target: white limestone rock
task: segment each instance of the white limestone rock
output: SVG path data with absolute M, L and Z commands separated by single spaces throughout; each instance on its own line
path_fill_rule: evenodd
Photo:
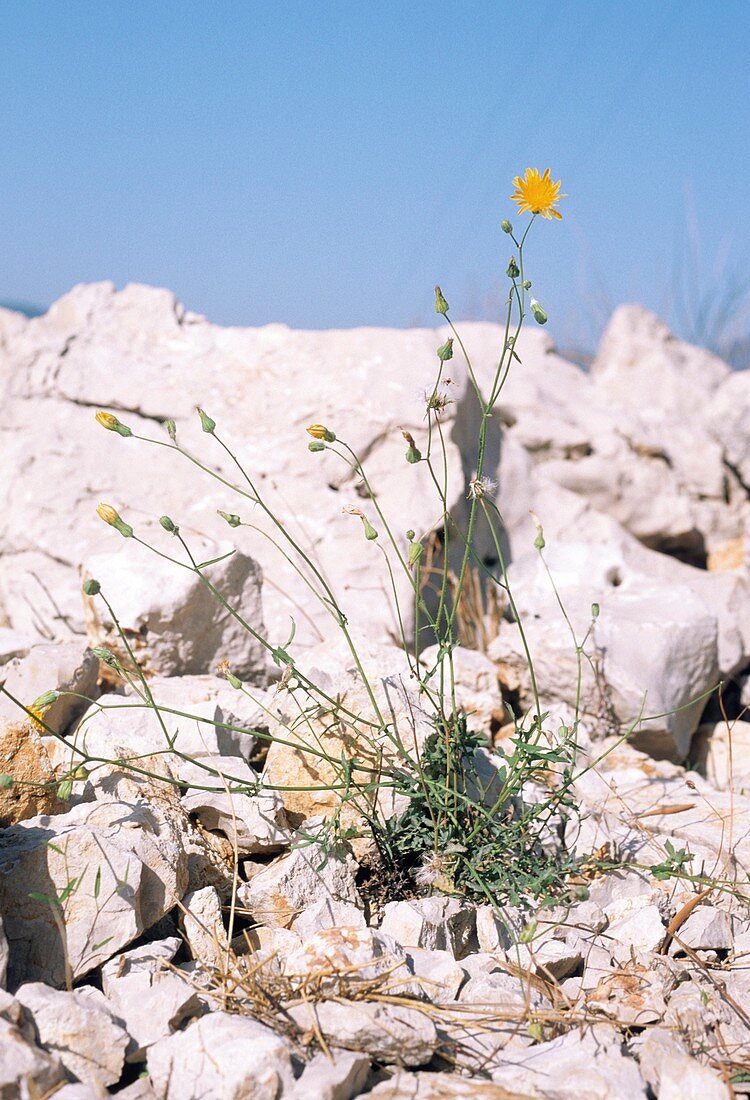
M 371 1062 L 369 1056 L 349 1051 L 338 1050 L 330 1055 L 321 1052 L 315 1055 L 306 1065 L 291 1094 L 292 1100 L 309 1100 L 313 1097 L 317 1100 L 348 1100 L 360 1094 L 370 1072 Z
M 169 514 L 185 533 L 194 529 L 221 536 L 228 530 L 215 509 L 244 513 L 244 519 L 274 531 L 260 511 L 199 471 L 178 454 L 106 432 L 93 420 L 96 407 L 109 408 L 141 434 L 167 441 L 159 421 L 173 416 L 183 445 L 232 481 L 239 477 L 230 459 L 200 428 L 194 407 L 200 403 L 217 422 L 217 433 L 239 457 L 280 518 L 304 544 L 313 547 L 325 575 L 337 577 L 354 636 L 386 636 L 394 621 L 387 591 L 361 589 L 361 565 L 372 548 L 364 542 L 359 521 L 341 513 L 345 505 L 363 506 L 354 475 L 334 455 L 308 453 L 305 426 L 323 419 L 366 460 L 386 515 L 400 515 L 422 535 L 435 523 L 434 501 L 425 464 L 406 465 L 401 426 L 424 442 L 424 393 L 434 386 L 435 350 L 449 331 L 356 329 L 337 332 L 294 332 L 279 324 L 255 329 L 221 328 L 186 312 L 168 291 L 132 285 L 118 292 L 110 282 L 78 287 L 17 333 L 1 358 L 8 377 L 5 424 L 0 440 L 4 477 L 0 492 L 0 551 L 32 545 L 50 558 L 65 547 L 63 570 L 77 589 L 76 567 L 111 542 L 94 512 L 98 500 L 106 500 L 138 522 L 146 501 L 149 515 Z M 311 607 L 312 624 L 297 609 L 308 604 L 308 587 L 260 534 L 240 527 L 232 533 L 241 549 L 259 560 L 276 584 L 264 594 L 265 615 L 276 645 L 288 636 L 290 614 L 298 620 L 300 641 L 323 637 L 331 622 L 326 609 Z M 452 438 L 454 422 L 463 414 L 464 378 L 458 358 L 444 425 L 452 487 L 449 505 L 461 507 L 467 487 L 458 446 Z M 38 427 L 53 406 L 56 427 L 54 443 L 40 435 Z M 502 329 L 496 325 L 485 358 L 502 344 Z M 401 596 L 408 603 L 409 579 L 396 576 Z M 45 496 L 45 524 L 38 523 L 38 500 Z M 55 469 L 55 494 L 48 494 L 50 470 Z M 372 401 L 374 376 L 382 399 Z M 248 424 L 260 424 L 263 432 L 248 432 Z M 80 471 L 92 471 L 88 487 Z
M 54 733 L 63 734 L 70 725 L 87 707 L 87 699 L 96 698 L 99 661 L 91 651 L 79 642 L 73 641 L 64 643 L 36 645 L 26 655 L 15 659 L 5 666 L 2 674 L 5 690 L 28 708 L 41 695 L 53 690 L 61 693 L 44 711 L 44 722 Z M 0 694 L 0 724 L 26 720 L 25 712 L 13 704 L 7 695 Z
M 49 1052 L 57 1056 L 69 1072 L 83 1083 L 101 1091 L 118 1082 L 122 1073 L 129 1036 L 118 1021 L 103 995 L 94 988 L 85 989 L 79 988 L 71 992 L 53 989 L 40 982 L 24 984 L 16 991 L 16 998 L 21 1003 L 32 1020 L 42 1046 Z
M 10 952 L 8 983 L 12 990 L 25 981 L 42 980 L 57 987 L 65 983 L 67 965 L 73 978 L 81 977 L 140 935 L 170 910 L 185 890 L 187 863 L 182 842 L 179 807 L 168 788 L 144 787 L 142 801 L 83 803 L 61 816 L 32 818 L 4 831 L 0 837 L 0 905 Z M 65 928 L 65 952 L 57 925 L 60 916 Z
M 220 1097 L 224 1100 L 275 1100 L 291 1092 L 294 1082 L 289 1049 L 283 1039 L 261 1024 L 251 1019 L 222 1012 L 213 1012 L 192 1023 L 186 1030 L 177 1032 L 153 1045 L 148 1051 L 148 1071 L 158 1100 L 183 1100 L 187 1097 Z
M 731 721 L 702 724 L 697 731 L 692 743 L 690 756 L 693 767 L 708 780 L 711 786 L 723 791 L 731 789 L 740 794 L 750 795 L 750 722 L 740 719 Z
M 492 1071 L 492 1081 L 510 1090 L 518 1090 L 522 1095 L 549 1100 L 579 1100 L 583 1095 L 589 1100 L 627 1100 L 646 1100 L 646 1087 L 635 1060 L 623 1055 L 620 1036 L 613 1028 L 599 1025 L 581 1032 L 575 1029 L 559 1037 L 521 1051 L 507 1050 L 503 1052 L 502 1064 Z
M 314 933 L 297 949 L 290 952 L 282 962 L 283 970 L 288 977 L 299 979 L 313 978 L 316 985 L 333 993 L 338 992 L 342 985 L 362 983 L 382 978 L 386 992 L 403 995 L 420 992 L 419 984 L 413 982 L 405 951 L 393 938 L 375 928 L 326 928 Z
M 672 1032 L 662 1028 L 655 1028 L 646 1031 L 636 1045 L 636 1050 L 642 1075 L 658 1100 L 726 1100 L 727 1087 L 718 1074 L 691 1055 Z
M 243 855 L 273 851 L 289 845 L 291 834 L 280 795 L 272 791 L 257 791 L 260 776 L 247 762 L 243 754 L 251 755 L 256 742 L 252 734 L 235 731 L 228 735 L 217 723 L 227 716 L 226 695 L 211 694 L 202 683 L 194 685 L 191 678 L 177 678 L 176 686 L 167 690 L 168 681 L 157 682 L 153 690 L 159 714 L 138 700 L 113 694 L 103 695 L 85 716 L 71 741 L 76 750 L 102 760 L 126 760 L 133 757 L 137 767 L 145 754 L 157 753 L 172 775 L 188 788 L 181 799 L 186 812 L 198 816 L 206 829 L 224 833 Z M 98 798 L 105 794 L 95 772 L 92 781 Z M 183 692 L 182 679 L 188 680 Z
M 203 1013 L 203 1003 L 194 985 L 184 976 L 168 966 L 181 945 L 178 936 L 149 943 L 116 956 L 102 967 L 102 986 L 106 997 L 126 1026 L 131 1039 L 126 1053 L 128 1062 L 143 1062 L 149 1049 L 154 1043 L 166 1038 L 185 1025 L 186 1021 Z
M 5 1100 L 35 1100 L 38 1096 L 50 1095 L 67 1080 L 65 1069 L 57 1058 L 40 1049 L 26 1037 L 21 1028 L 0 1014 L 0 1096 Z
M 291 922 L 291 929 L 304 940 L 316 932 L 324 929 L 337 928 L 366 928 L 366 921 L 362 909 L 351 903 L 335 900 L 329 897 L 324 897 L 307 907 L 296 917 Z
M 437 895 L 431 897 L 399 902 L 390 902 L 385 905 L 380 930 L 391 936 L 404 947 L 419 947 L 429 950 L 450 951 L 456 959 L 462 959 L 476 947 L 476 913 L 473 907 L 462 904 L 458 899 Z
M 289 1010 L 289 1014 L 304 1031 L 320 1030 L 329 1045 L 368 1054 L 374 1059 L 390 1065 L 417 1066 L 428 1063 L 437 1048 L 438 1038 L 434 1023 L 426 1013 L 404 1005 L 394 1005 L 377 1002 L 336 1000 L 300 1005 Z
M 717 620 L 688 588 L 655 581 L 615 561 L 611 566 L 590 544 L 576 543 L 550 548 L 546 558 L 566 611 L 579 638 L 583 638 L 592 623 L 591 604 L 599 603 L 600 613 L 593 628 L 588 649 L 598 657 L 600 672 L 598 682 L 587 662 L 583 661 L 583 714 L 609 713 L 616 728 L 608 732 L 637 726 L 637 743 L 658 755 L 681 759 L 686 755 L 705 702 L 699 697 L 716 685 L 718 679 Z M 574 705 L 577 689 L 576 649 L 538 554 L 532 553 L 519 558 L 508 571 L 544 700 Z M 489 651 L 493 658 L 510 669 L 526 683 L 528 675 L 525 653 L 517 627 L 506 625 Z M 639 722 L 639 717 L 662 715 L 667 716 Z
M 731 951 L 734 941 L 731 918 L 728 912 L 709 905 L 701 905 L 695 909 L 677 931 L 678 940 L 675 940 L 671 946 L 671 953 L 674 954 L 681 950 L 681 943 L 695 951 Z
M 455 959 L 451 951 L 425 949 L 418 947 L 409 947 L 406 952 L 407 962 L 426 998 L 436 1004 L 455 1002 L 461 988 L 467 979 L 467 972 Z
M 226 932 L 223 921 L 221 900 L 215 887 L 208 886 L 185 894 L 180 903 L 180 923 L 184 936 L 194 960 L 207 969 L 220 969 L 227 957 L 229 946 Z
M 348 848 L 342 845 L 338 851 L 325 852 L 317 843 L 298 847 L 253 875 L 247 883 L 241 885 L 237 896 L 259 924 L 286 929 L 310 906 L 324 900 L 347 903 L 362 908 L 362 903 L 355 881 L 357 866 Z
M 231 545 L 201 545 L 196 552 L 199 561 L 232 554 L 202 571 L 230 608 L 221 602 L 195 573 L 166 561 L 127 539 L 124 544 L 112 553 L 92 556 L 85 561 L 85 575 L 98 580 L 143 671 L 169 677 L 214 672 L 221 659 L 230 660 L 235 675 L 263 687 L 271 676 L 266 649 L 229 611 L 232 607 L 259 635 L 264 636 L 261 596 L 262 573 L 258 564 L 244 553 L 231 553 Z M 105 604 L 99 596 L 84 597 L 88 635 L 91 646 L 106 646 L 116 653 L 127 668 L 131 663 Z
M 695 417 L 695 394 L 700 393 L 707 398 L 726 384 L 731 374 L 729 366 L 708 351 L 682 342 L 652 313 L 640 306 L 624 305 L 617 309 L 610 320 L 591 368 L 591 376 L 599 393 L 614 405 L 638 413 L 643 412 L 643 394 L 648 394 L 650 408 L 688 421 Z

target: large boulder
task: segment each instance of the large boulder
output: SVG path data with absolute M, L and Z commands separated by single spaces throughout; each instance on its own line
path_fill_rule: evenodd
M 84 803 L 57 817 L 35 817 L 9 828 L 0 835 L 0 908 L 10 951 L 7 983 L 12 990 L 24 981 L 43 980 L 58 987 L 84 975 L 137 938 L 175 905 L 187 886 L 187 858 L 183 847 L 180 806 L 168 786 L 143 786 L 140 800 Z
M 489 652 L 523 686 L 527 704 L 533 703 L 525 645 L 530 649 L 542 703 L 580 704 L 581 713 L 595 719 L 598 736 L 631 730 L 635 741 L 660 756 L 684 760 L 705 704 L 707 693 L 718 684 L 718 624 L 716 618 L 687 586 L 661 583 L 632 567 L 623 556 L 585 543 L 568 543 L 550 548 L 547 558 L 557 592 L 553 588 L 541 558 L 533 551 L 519 558 L 508 570 L 526 642 L 516 624 L 505 624 Z M 589 630 L 586 656 L 579 659 L 577 648 Z M 600 604 L 599 616 L 592 625 L 592 604 Z
M 191 549 L 199 563 L 220 557 L 224 559 L 201 570 L 201 577 L 186 565 L 184 554 L 176 559 L 182 566 L 167 561 L 138 544 L 128 542 L 114 553 L 95 555 L 85 562 L 85 573 L 99 582 L 107 603 L 98 596 L 86 597 L 85 611 L 90 644 L 107 647 L 117 654 L 125 667 L 133 667 L 124 639 L 145 673 L 168 677 L 212 673 L 222 659 L 229 660 L 236 674 L 255 683 L 267 683 L 270 673 L 267 652 L 260 640 L 264 635 L 261 598 L 262 575 L 256 562 L 242 553 L 233 553 L 231 545 L 213 546 L 204 543 Z
M 104 283 L 77 287 L 40 317 L 14 331 L 0 352 L 0 372 L 7 378 L 0 446 L 4 476 L 0 492 L 0 554 L 41 554 L 38 573 L 54 577 L 60 607 L 77 587 L 77 568 L 93 554 L 111 547 L 113 536 L 94 514 L 98 501 L 109 501 L 140 533 L 151 531 L 160 514 L 170 515 L 190 541 L 196 531 L 214 539 L 228 533 L 217 507 L 261 529 L 236 528 L 232 538 L 274 578 L 264 594 L 264 617 L 276 645 L 288 635 L 290 615 L 297 620 L 300 640 L 321 638 L 333 625 L 328 609 L 310 599 L 308 566 L 301 577 L 268 540 L 290 534 L 333 585 L 352 624 L 382 637 L 395 626 L 388 585 L 361 588 L 361 572 L 378 551 L 364 540 L 358 518 L 341 514 L 344 507 L 361 507 L 379 527 L 372 504 L 363 498 L 359 479 L 341 456 L 308 453 L 305 426 L 322 420 L 367 461 L 384 513 L 395 518 L 395 534 L 403 550 L 408 525 L 423 535 L 436 521 L 436 503 L 427 466 L 406 464 L 403 428 L 425 445 L 424 394 L 433 392 L 442 332 L 363 329 L 338 332 L 294 332 L 279 324 L 257 329 L 223 329 L 185 311 L 168 291 L 133 285 L 120 292 Z M 217 430 L 285 526 L 276 528 L 262 509 L 215 481 L 181 455 L 106 432 L 93 420 L 96 407 L 112 410 L 136 432 L 169 443 L 160 421 L 174 418 L 179 440 L 205 464 L 251 493 L 232 459 L 200 427 L 194 406 L 202 405 L 217 423 Z M 459 363 L 443 419 L 451 484 L 449 505 L 459 506 L 466 494 L 466 476 L 453 433 L 463 409 L 464 386 Z M 398 593 L 408 602 L 410 580 L 397 574 Z M 59 628 L 47 603 L 44 622 L 52 633 Z M 54 424 L 54 431 L 39 434 L 39 422 Z M 24 610 L 13 602 L 11 626 Z M 501 345 L 503 332 L 497 326 L 493 343 Z M 50 470 L 55 478 L 55 493 L 49 493 Z

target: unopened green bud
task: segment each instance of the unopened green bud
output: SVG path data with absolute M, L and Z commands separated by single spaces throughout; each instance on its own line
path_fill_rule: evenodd
M 446 340 L 446 342 L 437 349 L 438 358 L 443 362 L 450 360 L 453 356 L 453 345 L 454 341 L 452 337 Z
M 326 449 L 324 441 L 317 440 L 311 440 L 308 444 L 308 451 L 315 453 L 322 451 Z
M 538 324 L 543 325 L 547 323 L 548 315 L 536 299 L 532 298 L 530 302 L 530 307 L 535 320 Z
M 59 783 L 58 788 L 58 796 L 61 801 L 66 801 L 70 798 L 72 793 L 73 782 L 71 779 L 67 779 Z
M 83 582 L 82 589 L 87 596 L 95 596 L 100 592 L 101 588 L 100 584 L 96 579 L 90 578 Z
M 537 530 L 537 534 L 534 541 L 534 546 L 537 550 L 541 550 L 545 548 L 546 544 L 544 536 L 542 527 L 538 526 Z
M 119 662 L 113 653 L 105 647 L 101 646 L 93 647 L 92 652 L 98 659 L 110 667 L 116 668 Z
M 500 224 L 502 230 L 507 234 L 511 234 L 513 230 L 512 224 L 506 219 L 503 219 Z
M 59 697 L 59 692 L 53 689 L 47 691 L 36 698 L 29 709 L 33 711 L 42 711 L 53 704 Z
M 518 278 L 520 274 L 520 270 L 517 263 L 516 258 L 512 256 L 509 261 L 506 273 L 509 278 L 514 279 Z
M 240 516 L 236 514 L 231 514 L 217 509 L 217 513 L 227 522 L 229 526 L 235 528 L 241 525 L 242 522 Z
M 168 515 L 161 516 L 159 521 L 161 525 L 166 531 L 175 535 L 179 533 L 179 528 Z
M 599 603 L 593 602 L 591 608 L 592 619 L 597 619 L 600 613 L 600 607 Z
M 531 289 L 532 284 L 531 280 L 525 279 L 527 280 L 524 280 L 522 285 L 525 290 L 527 290 Z
M 415 532 L 413 529 L 409 529 L 406 533 L 406 537 L 409 542 L 413 541 L 415 537 Z
M 418 542 L 410 542 L 408 554 L 408 562 L 410 566 L 415 566 L 422 556 L 424 550 L 423 543 L 416 541 Z
M 449 306 L 443 295 L 440 286 L 435 286 L 435 311 L 439 314 L 446 315 L 449 310 Z
M 176 424 L 174 419 L 169 418 L 164 421 L 164 426 L 171 440 L 174 442 L 176 441 Z
M 7 774 L 8 773 L 0 774 L 0 790 L 8 790 L 12 788 L 14 784 L 13 777 Z
M 216 422 L 209 416 L 205 412 L 200 406 L 195 406 L 200 419 L 202 430 L 208 434 L 212 434 L 216 426 Z

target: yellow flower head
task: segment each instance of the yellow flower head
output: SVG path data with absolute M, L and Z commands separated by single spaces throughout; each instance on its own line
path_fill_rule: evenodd
M 560 194 L 561 181 L 552 182 L 549 167 L 541 177 L 537 168 L 527 168 L 524 178 L 518 176 L 513 180 L 513 184 L 516 189 L 510 198 L 518 204 L 520 214 L 528 211 L 534 214 L 538 214 L 547 219 L 552 218 L 561 219 L 561 214 L 554 208 L 560 199 L 567 196 Z

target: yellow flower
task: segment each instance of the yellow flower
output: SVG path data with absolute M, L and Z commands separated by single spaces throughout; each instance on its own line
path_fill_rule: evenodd
M 559 194 L 562 181 L 552 182 L 549 167 L 541 177 L 537 168 L 527 168 L 524 178 L 517 177 L 512 181 L 516 189 L 510 198 L 518 204 L 520 214 L 528 211 L 534 214 L 538 214 L 548 219 L 553 217 L 560 220 L 562 215 L 554 208 L 560 199 L 567 196 Z

